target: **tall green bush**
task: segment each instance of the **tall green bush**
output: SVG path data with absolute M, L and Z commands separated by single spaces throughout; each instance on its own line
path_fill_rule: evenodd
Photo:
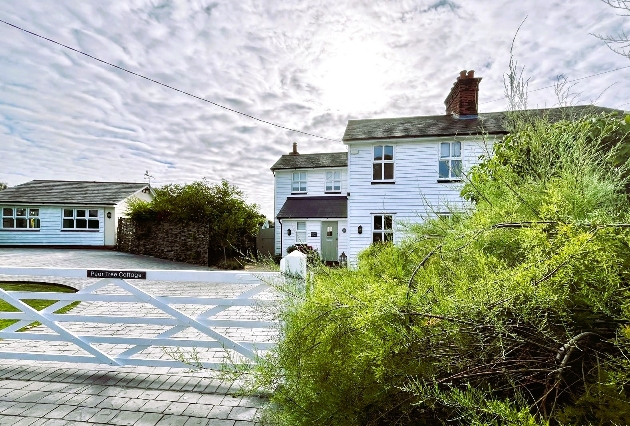
M 127 213 L 132 219 L 142 221 L 152 221 L 169 220 L 177 222 L 191 222 L 208 227 L 211 245 L 210 250 L 221 251 L 225 262 L 229 253 L 244 253 L 249 249 L 255 248 L 255 240 L 259 227 L 265 222 L 265 217 L 259 211 L 259 207 L 255 204 L 248 204 L 242 191 L 225 180 L 218 184 L 210 184 L 205 179 L 188 184 L 169 184 L 155 189 L 155 198 L 149 202 L 137 199 L 130 200 Z
M 254 385 L 272 392 L 266 418 L 279 425 L 428 425 L 441 424 L 482 425 L 630 424 L 630 205 L 625 190 L 627 183 L 626 162 L 618 160 L 623 147 L 609 148 L 612 135 L 617 143 L 628 141 L 618 117 L 602 116 L 550 123 L 543 119 L 516 120 L 511 135 L 495 146 L 496 155 L 474 168 L 462 193 L 475 202 L 473 208 L 450 219 L 430 221 L 415 227 L 412 237 L 398 245 L 376 244 L 361 253 L 356 270 L 316 268 L 307 296 L 288 295 L 280 312 L 281 342 L 258 365 Z

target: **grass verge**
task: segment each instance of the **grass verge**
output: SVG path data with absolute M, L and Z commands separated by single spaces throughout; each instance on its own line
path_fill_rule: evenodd
M 19 282 L 0 282 L 0 288 L 6 291 L 44 292 L 74 293 L 78 290 L 67 286 L 57 284 L 41 283 Z M 31 307 L 39 311 L 57 302 L 56 300 L 28 299 L 22 301 Z M 3 300 L 0 300 L 0 312 L 19 312 L 21 311 Z M 0 330 L 5 328 L 17 322 L 19 320 L 9 319 L 0 319 Z M 54 312 L 57 313 L 64 313 L 69 311 L 79 304 L 79 302 L 72 302 L 71 304 Z M 33 322 L 18 331 L 23 331 L 35 327 L 41 323 Z

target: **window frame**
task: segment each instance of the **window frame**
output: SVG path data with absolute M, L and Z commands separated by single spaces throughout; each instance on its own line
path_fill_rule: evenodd
M 394 220 L 395 214 L 391 213 L 380 213 L 376 214 L 372 214 L 372 244 L 381 243 L 394 242 Z M 376 221 L 377 218 L 381 218 L 380 221 L 380 229 L 375 229 L 377 228 Z M 390 228 L 387 228 L 386 218 L 389 218 L 390 224 Z M 377 240 L 375 239 L 376 235 L 381 235 L 380 239 Z
M 460 141 L 453 140 L 455 141 L 441 141 L 438 145 L 438 182 L 458 182 L 463 180 L 463 143 Z M 448 176 L 442 176 L 440 167 L 443 162 L 447 162 L 448 166 Z M 449 156 L 442 156 L 442 145 L 449 144 Z M 458 170 L 453 165 L 453 161 L 459 161 L 460 165 L 459 170 L 459 175 L 454 174 L 453 172 Z M 454 144 L 459 144 L 459 156 L 455 156 L 453 148 Z
M 306 244 L 307 242 L 307 229 L 306 222 L 304 221 L 297 221 L 296 224 L 296 244 Z M 305 229 L 300 229 L 300 224 L 303 224 L 304 228 Z M 303 239 L 301 238 L 303 235 Z
M 63 207 L 61 210 L 61 231 L 78 232 L 100 232 L 101 228 L 101 220 L 98 208 L 80 207 L 79 208 L 71 207 Z M 77 221 L 85 221 L 85 227 L 77 227 Z M 96 221 L 97 227 L 90 227 L 90 223 L 94 223 Z M 67 221 L 72 221 L 72 227 L 66 225 Z M 72 211 L 72 216 L 67 215 L 67 211 Z M 84 215 L 79 215 L 80 210 L 84 212 Z M 92 212 L 96 212 L 96 216 L 91 215 Z
M 308 175 L 307 171 L 293 171 L 291 175 L 291 194 L 303 194 L 307 193 L 308 187 Z M 298 185 L 298 190 L 294 190 L 296 182 Z M 298 175 L 298 179 L 296 181 L 295 176 Z M 304 175 L 304 179 L 302 181 L 302 174 Z M 302 183 L 304 188 L 302 191 Z
M 325 170 L 325 193 L 341 193 L 342 185 L 342 170 Z M 335 180 L 335 176 L 338 172 L 339 178 Z M 340 189 L 335 189 L 335 183 L 338 183 L 338 188 Z M 331 179 L 328 179 L 329 172 L 331 175 Z M 330 185 L 330 189 L 328 189 Z
M 4 231 L 31 232 L 36 232 L 41 230 L 41 207 L 17 206 L 0 206 L 0 230 Z M 17 227 L 17 220 L 25 220 L 26 227 Z M 5 227 L 5 220 L 12 220 L 13 226 L 11 227 Z M 25 210 L 25 215 L 18 215 L 18 210 Z M 11 210 L 11 214 L 8 216 L 6 210 Z
M 395 144 L 381 144 L 379 145 L 374 145 L 372 148 L 372 176 L 371 181 L 373 184 L 386 183 L 395 183 L 395 160 L 396 156 L 395 151 Z M 380 178 L 375 178 L 375 168 L 376 164 L 381 166 Z M 386 146 L 391 148 L 391 159 L 385 159 Z M 386 165 L 388 165 L 391 164 L 391 178 L 386 178 Z M 381 147 L 381 158 L 377 160 L 376 157 L 376 149 Z

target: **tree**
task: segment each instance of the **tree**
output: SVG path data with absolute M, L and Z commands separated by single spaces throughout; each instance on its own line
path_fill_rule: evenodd
M 8 184 L 3 182 L 0 182 L 0 191 L 1 191 L 8 188 Z
M 155 189 L 155 198 L 150 202 L 135 199 L 129 205 L 128 215 L 135 220 L 148 220 L 152 221 L 169 220 L 180 222 L 196 223 L 208 227 L 210 244 L 209 252 L 215 251 L 212 245 L 216 244 L 226 261 L 229 254 L 244 252 L 252 248 L 259 228 L 265 220 L 264 214 L 259 213 L 257 204 L 248 204 L 245 200 L 243 191 L 223 180 L 218 184 L 209 184 L 205 179 L 184 185 L 170 184 Z
M 597 37 L 606 42 L 609 48 L 615 52 L 630 59 L 630 36 L 623 31 L 616 35 L 609 35 L 593 34 Z M 601 0 L 606 4 L 615 9 L 621 12 L 621 16 L 630 16 L 630 0 Z

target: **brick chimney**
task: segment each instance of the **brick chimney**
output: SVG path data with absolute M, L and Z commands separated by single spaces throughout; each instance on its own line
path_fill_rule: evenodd
M 458 118 L 476 118 L 478 115 L 478 89 L 481 78 L 474 78 L 474 70 L 467 71 L 463 70 L 458 77 L 444 103 L 446 107 L 446 114 L 450 114 Z
M 293 142 L 293 148 L 292 152 L 289 153 L 289 155 L 299 155 L 299 154 L 297 150 L 297 142 Z

